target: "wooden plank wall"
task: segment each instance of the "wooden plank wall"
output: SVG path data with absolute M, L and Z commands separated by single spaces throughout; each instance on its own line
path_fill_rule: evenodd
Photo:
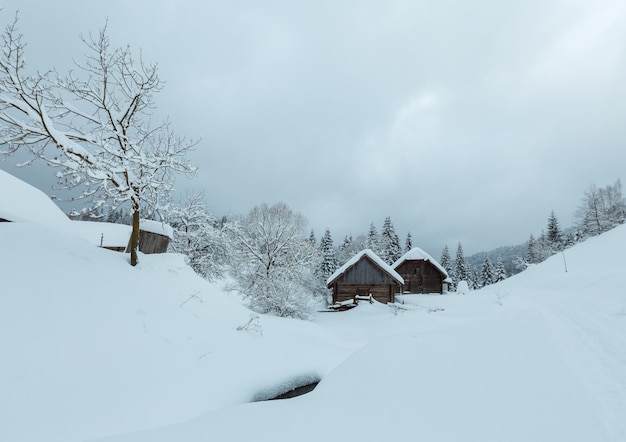
M 419 260 L 407 261 L 403 263 L 395 269 L 403 278 L 405 282 L 404 287 L 404 293 L 410 293 L 422 294 L 429 293 L 443 293 L 443 276 L 436 267 L 427 261 Z
M 140 230 L 138 244 L 139 242 L 139 251 L 146 254 L 161 253 L 166 253 L 169 243 L 170 239 L 169 237 L 151 232 Z M 126 252 L 130 250 L 130 238 L 129 242 L 126 248 Z
M 396 290 L 397 285 L 374 285 L 352 284 L 337 283 L 333 287 L 333 302 L 340 302 L 353 299 L 358 295 L 366 296 L 370 294 L 379 302 L 384 303 L 393 302 L 395 301 L 394 290 Z
M 147 232 L 142 230 L 139 236 L 139 250 L 145 254 L 160 253 L 165 253 L 170 241 L 169 237 L 151 232 Z

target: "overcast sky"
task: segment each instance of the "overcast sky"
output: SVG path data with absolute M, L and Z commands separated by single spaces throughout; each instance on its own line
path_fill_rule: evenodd
M 282 201 L 306 216 L 319 239 L 328 226 L 337 245 L 346 234 L 365 233 L 373 221 L 379 231 L 386 216 L 390 216 L 403 242 L 409 230 L 415 243 L 437 258 L 446 244 L 453 253 L 460 240 L 467 254 L 524 242 L 531 233 L 539 235 L 553 209 L 564 227 L 573 224 L 573 214 L 585 189 L 593 183 L 603 187 L 626 175 L 626 3 L 622 0 L 535 0 L 519 1 L 475 0 L 296 1 L 290 0 L 248 1 L 177 0 L 170 1 L 2 0 L 2 26 L 20 9 L 20 29 L 28 45 L 26 54 L 29 67 L 66 69 L 85 52 L 78 35 L 101 29 L 107 16 L 112 43 L 143 50 L 145 60 L 158 62 L 167 87 L 157 98 L 159 110 L 169 116 L 177 133 L 201 140 L 191 158 L 201 168 L 194 181 L 180 180 L 178 188 L 206 189 L 208 206 L 216 216 L 245 213 L 257 204 Z M 50 194 L 51 169 L 35 168 L 15 173 Z M 0 167 L 15 172 L 6 161 Z

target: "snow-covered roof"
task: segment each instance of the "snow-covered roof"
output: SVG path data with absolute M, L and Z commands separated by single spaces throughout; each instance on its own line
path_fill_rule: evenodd
M 379 266 L 383 270 L 400 283 L 404 285 L 404 279 L 390 266 L 378 256 L 370 249 L 364 249 L 349 260 L 342 266 L 335 271 L 327 280 L 327 285 L 331 284 L 336 279 L 357 263 L 365 256 L 369 258 Z
M 446 270 L 431 256 L 422 249 L 418 247 L 414 247 L 397 260 L 392 266 L 395 270 L 399 266 L 406 261 L 415 260 L 422 260 L 430 262 L 434 266 L 445 276 L 444 282 L 452 282 Z
M 157 234 L 169 237 L 171 240 L 173 237 L 173 228 L 164 222 L 152 220 L 142 219 L 140 221 L 140 230 Z
M 93 245 L 107 247 L 126 247 L 129 241 L 133 227 L 129 225 L 103 222 L 83 221 L 72 221 L 73 228 L 73 232 Z M 140 228 L 141 230 L 169 237 L 171 239 L 173 235 L 173 229 L 168 225 L 159 221 L 140 219 Z
M 83 221 L 72 221 L 73 231 L 76 235 L 84 239 L 93 245 L 107 247 L 127 247 L 132 229 L 130 225 L 119 224 L 103 222 Z
M 70 220 L 57 205 L 43 192 L 29 184 L 0 169 L 0 218 L 10 221 L 17 222 L 34 222 L 51 226 L 66 225 Z

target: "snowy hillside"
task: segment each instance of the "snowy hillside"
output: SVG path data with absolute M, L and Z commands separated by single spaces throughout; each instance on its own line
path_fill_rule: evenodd
M 74 442 L 92 440 L 127 442 L 383 440 L 406 441 L 626 441 L 626 257 L 621 249 L 626 242 L 626 225 L 565 251 L 566 271 L 561 254 L 503 282 L 466 295 L 406 295 L 398 308 L 366 303 L 343 313 L 320 313 L 310 322 L 262 316 L 256 320 L 235 298 L 196 276 L 178 255 L 144 255 L 138 268 L 130 268 L 127 256 L 94 247 L 83 240 L 33 223 L 0 223 L 0 442 Z M 252 402 L 320 377 L 323 381 L 309 394 L 284 401 Z

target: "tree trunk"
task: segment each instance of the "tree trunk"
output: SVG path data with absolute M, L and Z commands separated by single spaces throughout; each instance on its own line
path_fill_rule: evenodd
M 136 266 L 138 262 L 138 258 L 137 254 L 140 228 L 140 215 L 138 207 L 133 207 L 132 224 L 132 229 L 130 241 L 131 266 Z

